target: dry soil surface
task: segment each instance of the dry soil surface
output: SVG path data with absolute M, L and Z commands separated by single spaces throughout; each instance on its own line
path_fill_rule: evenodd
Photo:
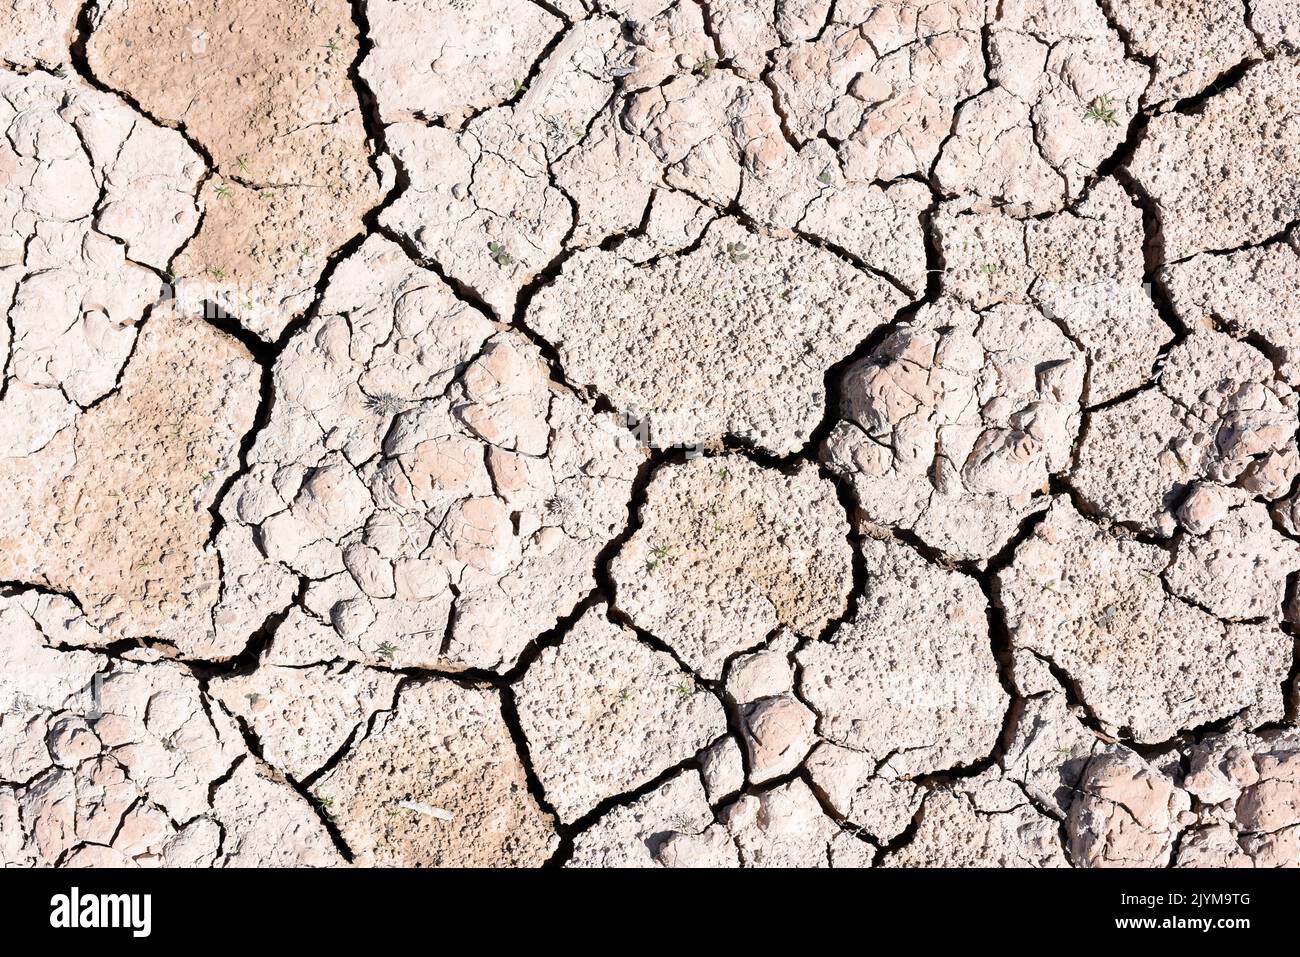
M 0 808 L 0 865 L 973 866 L 1300 866 L 1300 600 L 1300 21 L 1290 0 L 308 0 L 0 0 Z

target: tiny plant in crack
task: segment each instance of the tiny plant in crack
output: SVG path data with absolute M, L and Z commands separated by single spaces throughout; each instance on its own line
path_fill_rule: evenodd
M 692 72 L 697 75 L 705 79 L 709 78 L 718 64 L 717 58 L 707 58 L 700 61 L 693 67 Z
M 236 158 L 236 165 L 240 172 L 247 174 L 249 171 L 249 164 L 247 156 L 241 155 Z
M 315 805 L 323 817 L 332 823 L 334 822 L 333 810 L 333 797 L 313 796 Z
M 1085 114 L 1087 118 L 1102 122 L 1106 125 L 1118 125 L 1117 109 L 1108 96 L 1099 96 L 1092 101 Z
M 214 187 L 214 192 L 217 197 L 221 199 L 228 199 L 232 194 L 230 188 L 225 183 Z
M 397 649 L 395 645 L 391 642 L 386 641 L 379 646 L 377 650 L 377 654 L 379 658 L 387 662 L 391 662 Z
M 403 409 L 404 403 L 402 399 L 396 395 L 385 393 L 381 393 L 373 395 L 367 395 L 363 401 L 368 410 L 380 417 L 390 417 L 395 415 Z
M 66 67 L 60 64 L 51 71 L 56 78 L 62 79 L 66 79 L 68 75 Z
M 676 688 L 679 697 L 684 698 L 690 697 L 694 690 L 692 684 L 688 681 L 683 680 Z
M 510 253 L 499 243 L 494 241 L 488 243 L 488 249 L 492 259 L 498 266 L 505 267 L 511 265 L 514 261 Z

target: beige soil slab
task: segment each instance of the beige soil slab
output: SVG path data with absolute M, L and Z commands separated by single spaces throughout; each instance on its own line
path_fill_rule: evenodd
M 1296 867 L 1300 862 L 1300 741 L 1294 730 L 1256 735 L 1235 731 L 1209 736 L 1189 754 L 1189 773 L 1182 784 L 1194 799 L 1209 807 L 1194 830 L 1185 831 L 1176 860 L 1177 866 L 1215 867 L 1236 866 Z
M 625 521 L 629 489 L 642 455 L 628 435 L 604 423 L 573 395 L 550 384 L 537 347 L 466 306 L 435 273 L 419 268 L 394 244 L 374 236 L 335 271 L 318 316 L 286 347 L 275 367 L 276 403 L 248 458 L 250 467 L 223 501 L 223 514 L 252 530 L 265 564 L 311 578 L 305 606 L 335 632 L 318 662 L 341 658 L 375 665 L 510 668 L 527 642 L 555 624 L 594 584 L 594 559 Z
M 631 264 L 615 253 L 596 251 L 577 255 L 566 264 L 559 278 L 536 297 L 527 319 L 529 327 L 557 344 L 565 374 L 609 397 L 619 411 L 644 422 L 652 445 L 663 448 L 712 444 L 732 435 L 776 454 L 789 454 L 805 444 L 823 414 L 825 372 L 897 311 L 904 301 L 887 283 L 862 274 L 833 255 L 798 240 L 778 240 L 751 233 L 734 221 L 724 220 L 709 226 L 697 250 L 644 265 Z
M 76 22 L 81 6 L 78 0 L 3 0 L 0 4 L 0 63 L 26 68 L 37 66 L 49 69 L 66 68 Z
M 1227 331 L 1256 344 L 1274 360 L 1278 372 L 1292 387 L 1300 385 L 1300 340 L 1292 318 L 1300 307 L 1300 235 L 1293 229 L 1286 239 L 1255 248 L 1222 255 L 1202 254 L 1164 268 L 1163 276 L 1173 304 L 1183 322 L 1192 328 L 1215 323 Z
M 324 0 L 300 11 L 276 4 L 252 5 L 231 0 L 208 3 L 161 0 L 107 0 L 94 6 L 87 56 L 98 80 L 127 94 L 153 117 L 183 129 L 210 156 L 213 165 L 202 196 L 205 215 L 199 231 L 174 269 L 178 278 L 190 280 L 187 295 L 220 303 L 259 336 L 274 340 L 292 318 L 307 309 L 329 255 L 363 229 L 361 219 L 380 199 L 360 106 L 346 71 L 357 55 L 357 36 L 349 5 L 341 0 Z
M 1225 624 L 1198 606 L 1170 595 L 1159 578 L 1172 561 L 1166 550 L 1107 532 L 1077 513 L 1067 500 L 1058 498 L 1034 532 L 1018 547 L 1012 565 L 998 575 L 1000 597 L 1011 632 L 1012 648 L 1030 651 L 1063 670 L 1077 686 L 1083 702 L 1109 732 L 1146 742 L 1162 741 L 1185 729 L 1247 711 L 1260 723 L 1282 717 L 1281 684 L 1290 669 L 1294 642 L 1273 623 Z
M 1005 777 L 1017 783 L 1036 807 L 1059 819 L 1067 814 L 1079 792 L 1080 782 L 1092 756 L 1107 746 L 1107 742 L 1086 724 L 1086 714 L 1080 706 L 1069 704 L 1065 690 L 1050 673 L 1044 661 L 1032 652 L 1020 651 L 1016 654 L 1018 679 L 1021 665 L 1036 666 L 1044 673 L 1045 683 L 1040 687 L 1020 681 L 1022 693 L 1033 692 L 1026 702 L 1024 710 L 1015 716 L 1012 734 L 999 761 Z
M 888 843 L 903 834 L 915 818 L 925 791 L 910 780 L 876 772 L 876 763 L 868 754 L 823 741 L 809 756 L 806 765 L 811 785 L 834 812 L 881 843 Z
M 263 759 L 298 782 L 318 771 L 347 744 L 364 733 L 377 713 L 391 709 L 400 677 L 391 673 L 343 666 L 281 667 L 266 664 L 247 675 L 220 676 L 209 683 L 210 694 L 256 736 Z
M 538 866 L 547 860 L 558 842 L 551 815 L 540 809 L 528 789 L 523 768 L 501 715 L 500 694 L 434 679 L 402 688 L 395 709 L 379 717 L 362 741 L 312 787 L 319 806 L 330 816 L 360 863 L 396 866 Z
M 1079 197 L 1095 171 L 1120 146 L 1149 78 L 1147 67 L 1127 59 L 1120 37 L 1108 24 L 1100 6 L 1083 0 L 1060 2 L 1022 0 L 1001 5 L 990 26 L 988 49 L 988 89 L 961 104 L 933 171 L 940 190 L 963 207 L 981 211 L 1001 209 L 1018 216 L 1031 216 L 1057 210 Z
M 252 426 L 258 399 L 258 371 L 243 347 L 198 319 L 178 315 L 161 305 L 146 323 L 116 390 L 27 456 L 7 458 L 0 476 L 6 502 L 0 578 L 33 583 L 75 595 L 93 625 L 104 630 L 106 642 L 118 637 L 157 637 L 196 657 L 224 657 L 242 650 L 223 641 L 211 616 L 221 591 L 221 567 L 217 555 L 206 547 L 213 519 L 208 509 L 225 479 L 238 468 L 239 441 Z
M 739 716 L 740 736 L 744 748 L 748 779 L 753 784 L 761 784 L 787 775 L 798 767 L 818 739 L 816 732 L 816 715 L 795 693 L 795 677 L 790 655 L 797 643 L 796 635 L 784 630 L 763 650 L 734 658 L 727 669 L 725 688 L 728 698 Z M 728 790 L 727 786 L 715 781 L 702 765 L 706 787 L 711 792 Z
M 806 784 L 800 779 L 736 801 L 715 814 L 709 809 L 698 774 L 687 770 L 632 803 L 614 808 L 577 838 L 570 867 L 868 867 L 874 855 L 871 845 L 841 830 L 824 812 Z
M 727 730 L 722 704 L 702 687 L 666 653 L 641 644 L 633 631 L 608 621 L 603 605 L 588 610 L 557 647 L 545 649 L 517 685 L 516 704 L 534 767 L 549 802 L 563 822 L 569 822 L 594 808 L 600 801 L 636 789 L 702 749 Z
M 984 597 L 974 579 L 934 567 L 905 547 L 869 540 L 862 544 L 868 582 L 856 616 L 843 623 L 826 641 L 809 643 L 798 654 L 801 693 L 819 716 L 819 730 L 828 740 L 861 752 L 868 761 L 897 776 L 908 776 L 972 764 L 993 750 L 1008 706 L 989 645 Z
M 874 524 L 905 529 L 929 545 L 960 559 L 986 559 L 1012 539 L 1023 518 L 1042 508 L 1042 494 L 1051 475 L 1065 471 L 1078 427 L 1085 364 L 1079 348 L 1033 306 L 1000 305 L 981 315 L 948 300 L 924 309 L 843 374 L 838 422 L 823 445 L 822 456 L 830 469 L 852 483 L 863 520 Z
M 1074 208 L 1036 219 L 1020 220 L 1003 212 L 959 212 L 955 204 L 945 204 L 938 213 L 939 246 L 943 258 L 942 287 L 947 294 L 981 311 L 999 303 L 1034 303 L 1085 351 L 1088 361 L 1084 401 L 1090 406 L 1108 402 L 1149 382 L 1155 360 L 1174 334 L 1158 313 L 1145 273 L 1143 214 L 1117 179 L 1101 179 Z
M 562 23 L 539 4 L 501 0 L 470 4 L 449 0 L 381 0 L 368 6 L 367 13 L 373 45 L 359 71 L 374 93 L 386 123 L 409 117 L 456 127 L 469 114 L 503 102 L 515 95 L 533 63 Z M 417 55 L 430 47 L 437 50 L 432 57 Z
M 1287 494 L 1300 467 L 1296 444 L 1297 398 L 1293 387 L 1277 376 L 1267 356 L 1255 347 L 1218 332 L 1197 331 L 1172 348 L 1160 366 L 1152 386 L 1094 413 L 1078 448 L 1070 482 L 1092 508 L 1112 520 L 1150 534 L 1170 535 L 1182 520 L 1181 500 L 1194 482 L 1207 481 L 1272 501 Z
M 0 701 L 4 706 L 0 777 L 25 783 L 0 789 L 0 864 L 91 866 L 330 866 L 343 863 L 317 814 L 286 781 L 249 754 L 234 721 L 207 699 L 198 681 L 183 667 L 146 651 L 120 660 L 85 651 L 55 649 L 80 642 L 91 626 L 70 603 L 29 593 L 0 597 L 0 626 L 7 640 L 0 649 Z
M 1058 822 L 1036 810 L 1021 791 L 1011 782 L 1001 778 L 991 769 L 975 778 L 936 788 L 927 796 L 919 814 L 920 820 L 914 838 L 898 852 L 887 857 L 882 864 L 888 867 L 1013 867 L 1044 868 L 1069 866 L 1057 836 Z
M 1170 5 L 1159 0 L 1112 0 L 1108 7 L 1117 27 L 1124 31 L 1131 51 L 1154 62 L 1153 78 L 1143 98 L 1149 102 L 1183 99 L 1201 93 L 1223 74 L 1259 52 L 1257 40 L 1248 23 L 1252 7 L 1237 0 L 1199 0 L 1195 3 Z
M 45 414 L 18 427 L 5 417 L 23 455 L 35 450 L 51 437 L 53 424 L 62 418 L 53 406 L 66 404 L 69 415 L 110 393 L 135 341 L 137 327 L 162 288 L 155 270 L 164 267 L 200 221 L 194 197 L 203 169 L 201 160 L 179 134 L 143 119 L 123 100 L 95 90 L 76 78 L 0 70 L 0 124 L 6 132 L 0 151 L 0 220 L 7 227 L 0 239 L 0 300 L 9 314 L 0 341 L 9 357 L 5 375 L 17 389 L 3 392 L 5 404 L 33 403 Z
M 1139 866 L 1158 867 L 1167 866 L 1180 830 L 1191 818 L 1189 796 L 1132 751 L 1114 750 L 1101 753 L 1090 759 L 1082 776 L 1066 827 L 1070 836 L 1069 853 L 1076 866 L 1093 867 Z
M 815 636 L 843 611 L 851 583 L 851 560 L 845 519 L 832 487 L 807 464 L 790 475 L 760 466 L 739 454 L 665 466 L 653 477 L 640 512 L 640 526 L 611 564 L 616 606 L 641 628 L 668 644 L 686 664 L 705 677 L 718 678 L 728 657 L 755 648 L 782 625 L 804 636 Z
M 1300 144 L 1300 71 L 1295 60 L 1284 57 L 1252 66 L 1238 84 L 1208 100 L 1198 114 L 1171 113 L 1155 118 L 1128 168 L 1154 202 L 1163 224 L 1166 259 L 1172 262 L 1206 250 L 1227 250 L 1260 242 L 1283 232 L 1300 218 L 1300 182 L 1291 166 Z

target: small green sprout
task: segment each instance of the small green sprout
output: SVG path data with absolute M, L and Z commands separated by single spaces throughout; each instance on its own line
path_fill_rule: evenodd
M 220 281 L 224 279 L 228 275 L 226 270 L 221 267 L 210 267 L 208 270 L 209 275 L 215 280 Z
M 694 690 L 692 684 L 688 681 L 683 680 L 677 687 L 678 695 L 682 698 L 690 697 Z
M 832 181 L 832 175 L 829 165 L 817 176 L 819 182 L 829 185 Z
M 377 653 L 379 657 L 383 660 L 391 662 L 397 649 L 395 645 L 391 642 L 386 641 L 379 646 Z
M 619 695 L 619 700 L 625 703 L 630 700 L 631 696 L 631 692 L 627 689 L 623 689 Z
M 232 194 L 231 189 L 225 183 L 214 187 L 214 192 L 217 197 L 221 199 L 228 199 Z
M 750 254 L 741 242 L 731 242 L 724 247 L 727 254 L 733 264 L 738 264 L 745 261 L 750 258 Z
M 236 158 L 236 164 L 239 170 L 244 173 L 248 173 L 250 167 L 246 156 L 241 155 Z
M 338 43 L 337 38 L 331 37 L 326 44 L 326 48 L 331 52 L 338 52 L 340 48 Z
M 59 79 L 66 79 L 68 75 L 67 68 L 61 64 L 52 69 L 52 74 Z
M 512 92 L 512 98 L 519 96 L 527 90 L 527 86 L 524 82 L 516 80 Z
M 718 64 L 717 58 L 707 58 L 700 61 L 693 67 L 692 72 L 696 75 L 700 76 L 705 79 L 708 79 Z
M 1054 592 L 1058 582 L 1054 580 L 1047 580 L 1041 584 L 1041 592 Z
M 652 570 L 664 559 L 670 555 L 671 551 L 670 547 L 661 543 L 651 545 L 650 552 L 653 557 L 647 564 L 648 569 Z
M 1118 119 L 1116 113 L 1116 108 L 1108 96 L 1099 96 L 1093 100 L 1086 112 L 1084 117 L 1099 121 L 1107 125 L 1118 125 Z
M 993 263 L 985 263 L 980 268 L 980 273 L 989 276 L 996 275 L 999 271 L 998 265 Z
M 334 822 L 333 809 L 333 801 L 332 797 L 313 796 L 315 805 L 324 818 L 332 823 Z
M 510 265 L 514 262 L 513 258 L 502 244 L 495 242 L 488 242 L 488 248 L 492 259 L 499 266 L 504 267 Z

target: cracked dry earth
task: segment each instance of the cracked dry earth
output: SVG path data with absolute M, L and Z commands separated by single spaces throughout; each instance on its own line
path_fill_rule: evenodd
M 305 0 L 0 0 L 0 802 L 0 861 L 13 865 L 935 866 L 1300 865 L 1300 751 L 1296 580 L 1300 567 L 1300 19 L 1291 0 Z

